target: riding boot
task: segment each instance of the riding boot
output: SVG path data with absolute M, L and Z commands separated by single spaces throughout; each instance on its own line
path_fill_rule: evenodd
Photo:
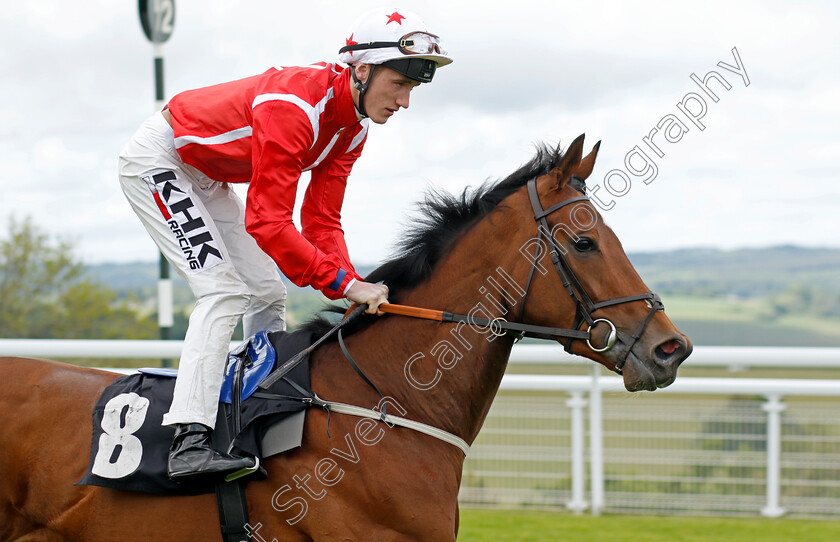
M 209 436 L 211 429 L 203 424 L 193 423 L 191 424 L 176 424 L 175 429 L 175 434 L 168 458 L 168 474 L 170 479 L 174 481 L 182 481 L 194 478 L 213 476 L 219 476 L 245 468 L 253 468 L 256 464 L 252 458 L 238 458 L 217 452 L 211 448 Z

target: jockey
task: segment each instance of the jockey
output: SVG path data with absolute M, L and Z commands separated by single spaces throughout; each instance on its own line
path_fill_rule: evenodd
M 130 204 L 161 251 L 188 284 L 197 299 L 185 338 L 172 404 L 162 423 L 176 429 L 168 461 L 168 475 L 174 480 L 221 474 L 255 466 L 253 458 L 240 458 L 212 451 L 208 435 L 214 426 L 229 344 L 236 325 L 241 316 L 246 338 L 261 330 L 285 330 L 285 289 L 276 267 L 297 286 L 312 286 L 331 299 L 345 298 L 369 306 L 367 313 L 380 314 L 379 305 L 387 301 L 388 287 L 363 281 L 351 265 L 340 220 L 347 177 L 364 146 L 370 121 L 383 125 L 398 109 L 408 108 L 411 89 L 432 80 L 436 68 L 453 62 L 418 16 L 405 10 L 379 8 L 365 13 L 355 23 L 338 56 L 349 67 L 321 62 L 310 66 L 272 68 L 261 75 L 177 94 L 166 107 L 143 124 L 119 155 L 120 184 Z M 302 202 L 300 232 L 292 222 L 298 180 L 305 170 L 312 174 Z M 244 205 L 227 183 L 251 182 Z

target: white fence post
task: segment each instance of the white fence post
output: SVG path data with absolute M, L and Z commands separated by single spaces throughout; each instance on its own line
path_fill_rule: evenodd
M 767 412 L 767 438 L 766 442 L 767 454 L 767 467 L 766 486 L 767 500 L 766 505 L 761 511 L 762 516 L 773 518 L 783 516 L 785 511 L 780 505 L 781 454 L 781 413 L 786 407 L 778 395 L 769 395 L 766 403 L 762 405 L 762 409 Z
M 576 514 L 581 514 L 587 507 L 584 494 L 585 490 L 584 447 L 584 417 L 583 410 L 587 403 L 582 391 L 574 391 L 570 393 L 571 397 L 565 404 L 571 409 L 571 446 L 572 456 L 571 466 L 572 498 L 566 506 Z
M 592 366 L 592 384 L 590 394 L 590 460 L 591 514 L 599 517 L 605 504 L 604 497 L 603 429 L 602 402 L 602 395 L 599 378 L 600 374 L 600 365 L 595 362 Z

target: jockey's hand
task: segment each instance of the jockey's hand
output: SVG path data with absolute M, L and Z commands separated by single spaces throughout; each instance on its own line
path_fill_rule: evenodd
M 380 284 L 370 283 L 358 280 L 346 292 L 345 297 L 356 303 L 369 305 L 365 313 L 372 314 L 382 315 L 385 313 L 378 309 L 379 305 L 388 302 L 388 295 L 389 291 L 387 286 Z

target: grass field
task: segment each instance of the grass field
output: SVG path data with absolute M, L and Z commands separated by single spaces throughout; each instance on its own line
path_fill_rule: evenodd
M 478 509 L 461 509 L 459 542 L 686 542 L 837 542 L 840 538 L 840 521 L 772 519 L 738 519 L 711 517 L 592 516 L 576 516 L 567 513 Z

